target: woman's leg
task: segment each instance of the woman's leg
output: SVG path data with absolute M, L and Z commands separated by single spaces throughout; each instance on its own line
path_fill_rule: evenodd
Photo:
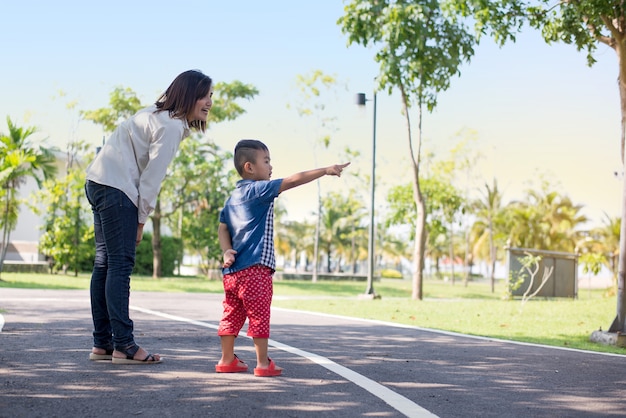
M 94 209 L 94 216 L 97 244 L 97 254 L 94 269 L 95 279 L 92 278 L 93 293 L 92 308 L 98 315 L 94 320 L 103 321 L 102 306 L 106 303 L 106 310 L 113 336 L 113 342 L 116 349 L 124 349 L 134 344 L 133 323 L 129 316 L 130 275 L 134 266 L 137 227 L 138 223 L 137 208 L 124 193 L 117 189 L 88 181 L 87 188 L 88 196 Z
M 103 187 L 92 182 L 88 182 L 85 187 L 87 198 L 91 205 L 94 218 L 95 248 L 96 250 L 90 285 L 91 310 L 94 329 L 93 333 L 94 341 L 94 346 L 98 352 L 103 354 L 113 349 L 112 332 L 108 313 L 105 289 L 107 273 L 107 255 L 99 212 L 97 210 L 95 202 L 101 200 L 104 196 L 103 191 Z
M 134 325 L 129 315 L 130 278 L 135 262 L 136 238 L 138 222 L 137 213 L 137 208 L 124 193 L 116 189 L 109 188 L 108 198 L 115 204 L 108 205 L 105 209 L 100 211 L 100 216 L 107 254 L 107 274 L 105 290 L 108 312 L 113 332 L 113 342 L 117 350 L 124 349 L 134 344 L 134 337 L 133 333 Z

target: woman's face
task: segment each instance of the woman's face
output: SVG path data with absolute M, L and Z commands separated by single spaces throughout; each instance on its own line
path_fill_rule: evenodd
M 201 121 L 206 121 L 210 110 L 213 104 L 212 100 L 213 90 L 213 85 L 206 96 L 197 100 L 194 107 L 192 112 L 187 118 L 188 122 L 192 122 L 196 120 Z

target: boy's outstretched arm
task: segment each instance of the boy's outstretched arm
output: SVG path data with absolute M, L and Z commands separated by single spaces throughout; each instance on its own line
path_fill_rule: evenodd
M 280 189 L 280 193 L 290 189 L 310 182 L 326 175 L 340 176 L 344 168 L 348 166 L 351 163 L 344 163 L 316 169 L 305 171 L 291 175 L 283 179 Z
M 218 238 L 221 249 L 223 253 L 223 267 L 226 268 L 230 267 L 235 261 L 235 254 L 237 253 L 232 247 L 232 240 L 226 224 L 220 223 L 218 227 Z

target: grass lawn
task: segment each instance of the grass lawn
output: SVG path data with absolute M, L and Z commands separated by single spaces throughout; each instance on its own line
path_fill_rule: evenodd
M 365 290 L 365 282 L 320 281 L 315 283 L 301 281 L 275 281 L 273 307 L 302 310 L 399 323 L 420 327 L 502 339 L 626 355 L 626 349 L 594 343 L 589 339 L 592 332 L 601 328 L 607 330 L 616 315 L 617 298 L 605 289 L 579 289 L 579 299 L 552 299 L 534 298 L 523 305 L 519 299 L 503 301 L 504 285 L 500 282 L 492 294 L 488 283 L 472 282 L 466 287 L 458 280 L 455 285 L 438 281 L 425 281 L 424 286 L 424 301 L 411 300 L 411 285 L 409 281 L 388 279 L 373 283 L 376 292 L 382 299 L 370 300 L 358 298 Z M 142 291 L 209 293 L 222 293 L 221 281 L 198 278 L 166 278 L 157 280 L 147 277 L 133 277 L 131 283 L 132 290 Z M 89 289 L 89 275 L 75 276 L 3 273 L 0 288 Z M 0 310 L 2 309 L 0 289 Z

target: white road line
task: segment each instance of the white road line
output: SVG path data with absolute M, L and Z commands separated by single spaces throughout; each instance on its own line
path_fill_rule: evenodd
M 479 340 L 504 343 L 505 344 L 519 345 L 564 351 L 575 352 L 592 355 L 626 358 L 626 355 L 622 354 L 586 350 L 564 347 L 501 339 L 492 337 L 479 336 L 449 331 L 441 330 L 391 322 L 353 317 L 309 311 L 272 307 L 272 310 L 279 310 L 287 312 L 301 313 L 341 319 L 353 321 L 357 321 L 399 328 L 418 330 L 431 333 L 446 335 Z M 84 303 L 86 299 L 75 299 L 69 298 L 65 299 L 55 298 L 35 298 L 13 297 L 11 298 L 0 298 L 0 302 L 5 301 L 53 301 L 76 302 Z M 208 324 L 198 322 L 198 326 L 208 326 Z
M 329 359 L 270 339 L 268 345 L 303 357 L 341 376 L 364 389 L 382 400 L 401 413 L 411 418 L 436 418 L 437 416 L 407 398 L 372 380 L 349 369 L 336 363 Z M 148 314 L 195 325 L 207 328 L 217 329 L 217 326 L 208 323 L 168 314 L 135 306 L 130 306 L 131 309 Z M 242 333 L 240 336 L 250 338 Z

